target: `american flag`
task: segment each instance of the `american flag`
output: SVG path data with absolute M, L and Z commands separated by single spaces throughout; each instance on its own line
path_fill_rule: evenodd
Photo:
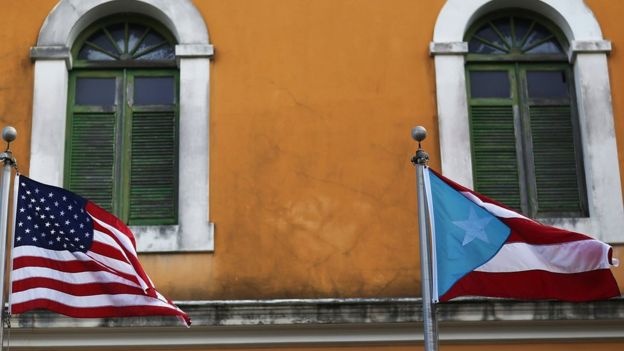
M 158 292 L 138 261 L 135 240 L 130 230 L 117 218 L 85 198 L 64 189 L 43 184 L 22 176 L 16 176 L 16 214 L 11 281 L 11 290 L 9 300 L 11 313 L 17 314 L 36 309 L 45 309 L 72 317 L 91 318 L 160 315 L 170 315 L 179 317 L 189 326 L 191 321 L 186 314 Z

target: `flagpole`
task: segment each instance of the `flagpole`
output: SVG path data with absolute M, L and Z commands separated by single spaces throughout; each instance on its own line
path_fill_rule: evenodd
M 424 169 L 429 159 L 428 155 L 421 147 L 421 142 L 426 138 L 427 132 L 425 128 L 420 125 L 412 129 L 412 138 L 418 142 L 418 149 L 415 156 L 412 159 L 412 163 L 416 166 L 418 205 L 418 212 L 420 247 L 421 275 L 422 307 L 423 315 L 424 343 L 425 351 L 437 351 L 438 341 L 434 307 L 432 304 L 432 282 L 431 277 L 430 246 L 428 230 L 425 189 L 424 182 Z
M 4 349 L 4 317 L 5 319 L 4 302 L 5 298 L 4 293 L 5 266 L 6 254 L 7 230 L 8 221 L 9 199 L 12 168 L 17 164 L 10 149 L 10 143 L 15 140 L 17 133 L 14 127 L 8 126 L 2 130 L 2 138 L 7 144 L 6 150 L 0 154 L 0 160 L 4 163 L 2 174 L 2 186 L 0 190 L 0 275 L 0 281 L 2 284 L 2 288 L 0 288 L 0 321 L 1 325 L 0 330 L 0 349 Z

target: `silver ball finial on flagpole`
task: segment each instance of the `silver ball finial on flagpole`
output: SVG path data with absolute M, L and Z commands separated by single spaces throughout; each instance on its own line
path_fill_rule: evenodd
M 15 128 L 11 126 L 7 126 L 2 129 L 2 138 L 7 144 L 7 146 L 5 152 L 10 152 L 10 143 L 15 140 L 17 136 L 17 132 Z
M 8 126 L 3 128 L 2 133 L 2 139 L 8 143 L 9 143 L 15 140 L 17 136 L 17 132 L 15 128 L 11 126 Z
M 15 128 L 11 126 L 7 126 L 2 129 L 2 139 L 7 143 L 6 150 L 0 153 L 0 161 L 2 161 L 6 164 L 10 164 L 14 166 L 17 165 L 10 149 L 10 143 L 14 141 L 17 136 L 17 132 Z
M 427 134 L 427 130 L 422 126 L 416 126 L 411 130 L 411 134 L 412 138 L 418 142 L 418 149 L 415 156 L 411 160 L 413 164 L 421 164 L 426 165 L 429 159 L 429 155 L 423 150 L 421 146 L 421 142 L 426 138 Z
M 422 126 L 416 126 L 411 130 L 411 134 L 413 139 L 420 143 L 421 142 L 426 138 L 427 134 L 427 130 Z

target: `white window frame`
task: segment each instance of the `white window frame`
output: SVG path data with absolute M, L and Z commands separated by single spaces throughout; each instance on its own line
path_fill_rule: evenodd
M 574 71 L 582 145 L 582 150 L 587 186 L 589 218 L 545 218 L 539 220 L 545 223 L 588 234 L 610 243 L 624 243 L 624 235 L 621 231 L 624 226 L 624 212 L 622 200 L 622 186 L 620 178 L 607 60 L 607 55 L 611 48 L 611 43 L 603 39 L 599 24 L 591 11 L 582 0 L 448 0 L 439 14 L 429 52 L 434 56 L 436 79 L 438 119 L 442 173 L 467 187 L 473 188 L 473 177 L 465 73 L 465 55 L 468 51 L 468 44 L 463 41 L 465 33 L 476 20 L 491 12 L 507 8 L 521 8 L 533 11 L 547 17 L 563 31 L 570 43 L 568 56 Z
M 180 73 L 179 178 L 178 225 L 148 226 L 136 226 L 132 228 L 137 239 L 138 252 L 214 251 L 214 226 L 209 220 L 209 94 L 210 60 L 213 50 L 203 18 L 190 0 L 61 0 L 47 17 L 40 31 L 36 46 L 31 49 L 31 57 L 35 62 L 30 168 L 30 175 L 39 181 L 60 187 L 63 183 L 65 136 L 67 111 L 68 72 L 72 67 L 71 48 L 79 34 L 97 19 L 114 14 L 131 12 L 145 15 L 156 19 L 171 31 L 178 41 L 175 51 Z

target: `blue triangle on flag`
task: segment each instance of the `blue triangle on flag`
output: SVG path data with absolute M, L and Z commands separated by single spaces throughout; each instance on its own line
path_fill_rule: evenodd
M 433 212 L 433 236 L 435 251 L 435 268 L 437 272 L 437 295 L 435 299 L 445 294 L 459 279 L 488 261 L 498 252 L 509 236 L 511 232 L 510 228 L 489 212 L 476 204 L 431 172 L 427 172 L 430 177 L 430 199 Z

